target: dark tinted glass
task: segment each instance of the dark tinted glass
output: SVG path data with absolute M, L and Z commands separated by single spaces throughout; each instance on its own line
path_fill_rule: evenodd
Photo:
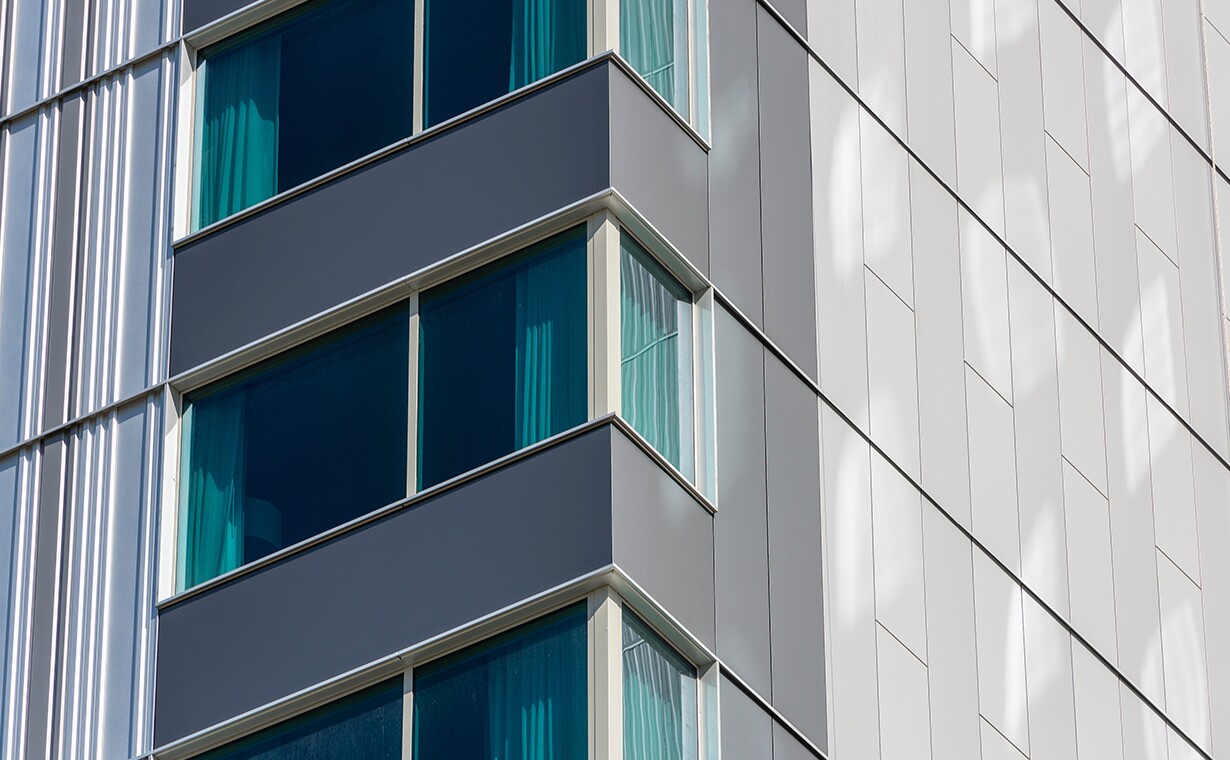
M 406 496 L 408 377 L 408 313 L 402 304 L 219 383 L 187 396 L 183 536 L 180 577 L 188 588 Z
M 199 756 L 197 760 L 377 760 L 400 760 L 403 716 L 402 699 L 403 689 L 402 678 L 398 677 L 321 707 Z
M 422 294 L 420 302 L 419 423 L 419 487 L 428 487 L 584 422 L 587 416 L 586 265 L 584 230 L 579 228 L 543 242 L 524 252 Z
M 583 60 L 586 46 L 586 0 L 425 0 L 425 126 L 436 124 Z
M 314 0 L 242 34 L 202 50 L 202 103 L 197 184 L 198 227 L 206 225 L 408 136 L 411 132 L 413 9 L 412 0 Z
M 585 605 L 578 605 L 415 670 L 414 685 L 413 760 L 573 760 L 586 757 L 588 740 L 588 691 Z

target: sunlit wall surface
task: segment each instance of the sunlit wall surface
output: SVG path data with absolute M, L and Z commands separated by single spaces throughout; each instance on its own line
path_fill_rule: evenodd
M 1230 3 L 1219 0 L 712 0 L 611 6 L 611 46 L 631 62 L 611 75 L 662 79 L 603 94 L 609 132 L 592 138 L 602 180 L 523 218 L 496 213 L 565 178 L 563 170 L 492 200 L 475 181 L 462 212 L 483 239 L 397 237 L 420 209 L 390 202 L 383 237 L 337 223 L 347 234 L 433 252 L 423 268 L 614 187 L 621 225 L 636 219 L 694 296 L 712 295 L 714 357 L 696 376 L 714 389 L 715 488 L 703 533 L 711 551 L 708 631 L 690 632 L 719 665 L 719 719 L 696 727 L 729 758 L 1230 758 L 1230 455 L 1227 373 L 1230 191 Z M 176 164 L 192 152 L 184 41 L 243 4 L 170 0 L 8 0 L 0 5 L 0 757 L 141 759 L 154 753 L 160 586 L 174 560 L 160 556 L 160 527 L 176 513 L 179 403 L 170 378 L 173 269 L 190 246 L 192 174 Z M 273 202 L 250 221 L 309 227 L 329 188 L 356 188 L 384 164 Z M 280 312 L 228 351 L 325 317 L 342 299 L 295 315 Z M 321 286 L 309 263 L 257 295 L 275 305 Z M 475 104 L 426 102 L 409 111 L 414 130 L 428 129 Z M 671 34 L 620 41 L 617 21 L 660 15 Z M 489 112 L 420 143 L 445 147 L 500 122 Z M 546 149 L 484 164 L 483 172 L 523 170 Z M 409 272 L 371 269 L 379 287 L 413 288 Z M 362 271 L 378 248 L 337 246 L 351 268 Z M 420 175 L 439 183 L 468 169 L 453 159 Z M 681 175 L 703 190 L 695 206 L 671 183 Z M 639 143 L 634 127 L 650 123 L 670 140 Z M 258 711 L 324 677 L 243 707 Z M 248 242 L 258 265 L 280 244 Z M 206 233 L 240 239 L 241 219 Z M 240 589 L 256 575 L 240 573 L 221 589 Z M 413 87 L 444 87 L 439 70 Z M 573 33 L 560 62 L 577 58 Z M 545 86 L 540 103 L 566 90 Z

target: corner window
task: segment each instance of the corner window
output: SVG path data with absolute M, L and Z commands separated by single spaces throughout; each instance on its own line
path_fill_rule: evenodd
M 474 631 L 459 631 L 428 645 L 455 648 L 451 653 L 413 665 L 385 680 L 237 739 L 226 725 L 208 732 L 224 743 L 195 756 L 195 760 L 331 760 L 338 758 L 373 760 L 578 760 L 592 755 L 630 760 L 695 760 L 716 757 L 717 733 L 716 663 L 709 662 L 705 675 L 638 616 L 611 587 L 601 587 L 550 613 L 528 620 L 502 633 L 475 641 Z M 420 658 L 421 652 L 402 652 L 410 661 Z M 511 612 L 526 620 L 528 610 Z
M 414 670 L 413 760 L 562 760 L 587 757 L 589 723 L 587 621 L 585 604 L 579 604 Z
M 587 46 L 586 0 L 491 0 L 479 3 L 472 0 L 424 0 L 424 127 L 429 127 L 584 60 Z
M 200 229 L 602 52 L 613 49 L 702 136 L 708 136 L 707 0 L 487 0 L 311 0 L 195 52 L 195 102 L 183 114 L 185 151 L 192 143 L 191 193 L 185 183 L 177 193 L 182 213 L 177 214 L 177 233 Z M 618 24 L 606 24 L 607 14 L 618 15 Z M 602 8 L 596 23 L 590 7 Z
M 425 292 L 420 296 L 419 409 L 419 485 L 422 489 L 580 424 L 588 417 L 586 246 L 582 227 L 540 243 L 522 253 Z
M 624 760 L 696 760 L 698 751 L 697 670 L 626 607 L 622 615 Z
M 620 321 L 621 345 L 620 366 L 622 413 L 629 424 L 687 477 L 693 478 L 695 460 L 692 443 L 693 372 L 692 313 L 691 293 L 659 264 L 628 233 L 622 233 L 620 243 Z
M 378 314 L 185 396 L 181 492 L 179 588 L 191 587 L 405 497 L 406 492 L 408 379 L 408 313 L 404 305 Z
M 260 731 L 199 756 L 196 760 L 325 760 L 329 758 L 362 758 L 366 760 L 401 760 L 403 712 L 402 700 L 403 694 L 402 679 L 397 677 Z
M 302 6 L 199 52 L 198 82 L 199 122 L 195 228 L 203 227 L 403 138 L 411 134 L 413 0 L 312 0 Z
M 164 540 L 175 571 L 163 576 L 162 598 L 199 585 L 406 498 L 608 414 L 617 414 L 686 480 L 712 499 L 711 379 L 708 294 L 699 298 L 604 211 L 583 223 L 418 292 L 414 297 L 209 384 L 184 389 L 178 466 L 177 520 L 168 520 Z

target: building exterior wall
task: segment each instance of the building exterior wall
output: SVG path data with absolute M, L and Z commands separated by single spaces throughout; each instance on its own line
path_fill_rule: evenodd
M 233 331 L 207 329 L 209 296 L 229 283 L 205 257 L 263 245 L 317 197 L 342 196 L 370 211 L 371 179 L 428 152 L 403 152 L 180 248 L 171 247 L 181 34 L 229 13 L 232 3 L 0 1 L 0 628 L 0 757 L 145 757 L 162 744 L 154 678 L 159 649 L 158 536 L 166 505 L 167 432 L 176 414 L 169 378 L 586 194 L 613 186 L 715 286 L 717 512 L 707 522 L 713 569 L 678 577 L 638 543 L 639 506 L 655 498 L 682 515 L 670 482 L 610 480 L 614 555 L 649 593 L 678 615 L 721 662 L 720 744 L 723 758 L 1210 758 L 1230 755 L 1230 467 L 1227 355 L 1230 217 L 1230 1 L 1212 0 L 709 0 L 711 146 L 692 143 L 616 67 L 591 68 L 554 88 L 597 95 L 595 129 L 552 147 L 594 160 L 551 174 L 557 191 L 474 213 L 484 223 L 439 234 L 422 262 L 365 259 L 368 279 L 298 293 L 271 316 L 241 298 Z M 612 473 L 644 467 L 625 439 L 611 432 Z M 402 220 L 372 217 L 363 233 L 378 243 L 408 234 Z M 195 308 L 197 322 L 172 323 L 172 275 L 179 309 Z M 167 635 L 192 609 L 166 611 Z M 328 276 L 327 261 L 292 276 Z M 381 647 L 413 646 L 417 630 Z M 584 76 L 607 78 L 599 90 L 584 89 Z M 179 713 L 184 732 L 202 725 Z

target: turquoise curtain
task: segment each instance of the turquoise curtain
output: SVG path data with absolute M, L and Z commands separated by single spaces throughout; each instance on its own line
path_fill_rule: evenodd
M 532 635 L 519 646 L 490 663 L 488 674 L 488 713 L 490 744 L 487 755 L 490 760 L 572 760 L 575 749 L 585 741 L 584 733 L 574 728 L 587 725 L 586 675 L 583 669 L 575 666 L 579 658 L 572 653 L 560 656 L 558 637 L 549 633 Z
M 687 118 L 688 112 L 688 96 L 687 15 L 684 0 L 620 0 L 620 53 L 666 101 Z
M 585 258 L 583 245 L 567 244 L 518 268 L 516 276 L 516 374 L 515 447 L 523 448 L 570 427 L 586 417 L 587 386 L 566 368 L 573 367 L 586 356 L 586 319 Z
M 277 191 L 280 69 L 281 65 L 281 36 L 274 34 L 261 39 L 246 42 L 211 55 L 205 61 L 198 196 L 198 228 L 206 226 L 274 195 Z
M 621 242 L 621 376 L 622 416 L 664 457 L 687 475 L 691 475 L 690 439 L 691 387 L 691 339 L 690 300 L 686 290 L 676 282 L 633 241 L 625 235 Z
M 550 75 L 584 58 L 584 26 L 581 22 L 585 7 L 571 0 L 512 0 L 511 56 L 509 71 L 509 92 Z
M 630 612 L 625 610 L 623 616 L 623 664 L 624 760 L 697 760 L 697 733 L 696 670 Z
M 203 400 L 188 408 L 186 423 L 190 443 L 187 451 L 186 498 L 187 519 L 183 546 L 184 558 L 183 588 L 189 588 L 243 565 L 244 526 L 245 438 L 244 431 L 245 393 L 234 391 Z
M 414 760 L 574 760 L 585 757 L 588 740 L 588 669 L 585 607 L 582 603 L 414 670 L 413 755 Z

